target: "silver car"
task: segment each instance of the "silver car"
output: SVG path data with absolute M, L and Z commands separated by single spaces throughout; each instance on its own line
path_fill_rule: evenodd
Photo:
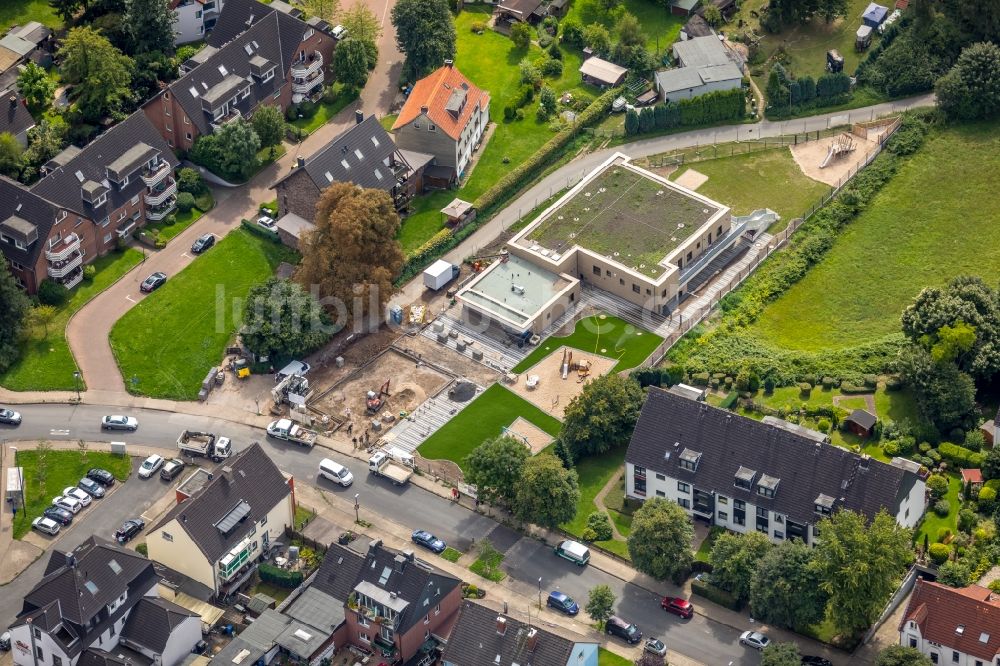
M 10 409 L 4 408 L 0 408 L 0 423 L 17 426 L 21 424 L 22 418 L 20 413 Z
M 72 497 L 64 496 L 57 496 L 52 501 L 53 505 L 70 511 L 74 514 L 79 513 L 83 506 L 81 502 Z
M 156 454 L 151 455 L 143 462 L 138 471 L 138 477 L 145 479 L 151 477 L 154 473 L 162 467 L 164 463 L 164 458 Z
M 90 494 L 78 487 L 72 486 L 64 489 L 62 495 L 68 497 L 73 498 L 80 502 L 83 507 L 89 506 L 92 502 L 92 498 Z
M 136 418 L 122 415 L 110 415 L 103 417 L 101 424 L 102 430 L 114 430 L 135 431 L 138 426 L 138 422 Z
M 58 534 L 60 530 L 60 525 L 52 519 L 45 517 L 37 517 L 32 522 L 32 528 L 50 536 L 54 536 Z

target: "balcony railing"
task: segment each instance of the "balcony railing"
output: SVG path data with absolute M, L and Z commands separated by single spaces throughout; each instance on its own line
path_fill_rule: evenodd
M 322 71 L 318 71 L 304 77 L 300 77 L 296 76 L 292 84 L 292 92 L 299 94 L 306 94 L 324 82 L 324 76 Z
M 73 273 L 67 278 L 57 281 L 67 289 L 71 289 L 80 284 L 83 279 L 83 273 L 82 269 L 77 269 L 76 273 Z
M 115 230 L 119 238 L 123 238 L 127 237 L 130 232 L 135 228 L 136 224 L 134 220 L 130 220 L 125 224 L 120 226 Z
M 162 204 L 169 198 L 177 193 L 177 183 L 171 178 L 167 184 L 161 189 L 154 189 L 148 192 L 144 195 L 144 199 L 147 205 L 152 206 L 158 206 Z
M 160 161 L 156 166 L 151 169 L 148 168 L 143 170 L 141 178 L 147 187 L 154 187 L 164 179 L 170 172 L 170 166 L 168 162 L 164 161 Z
M 293 63 L 291 67 L 291 72 L 293 77 L 306 77 L 313 73 L 321 70 L 323 66 L 323 55 L 318 51 L 314 51 L 311 55 L 302 60 Z
M 46 259 L 51 262 L 57 262 L 64 261 L 69 258 L 72 253 L 80 250 L 80 238 L 74 233 L 69 235 L 60 242 L 45 252 Z
M 235 121 L 242 117 L 241 111 L 236 108 L 232 108 L 223 116 L 218 119 L 214 119 L 211 123 L 212 131 L 218 131 L 222 126 Z
M 147 208 L 146 213 L 147 220 L 152 221 L 160 221 L 167 217 L 170 213 L 174 211 L 176 207 L 176 198 L 171 198 L 163 205 L 156 207 Z
M 83 257 L 81 253 L 78 252 L 66 260 L 59 262 L 51 263 L 47 268 L 47 274 L 54 279 L 64 278 L 82 265 Z

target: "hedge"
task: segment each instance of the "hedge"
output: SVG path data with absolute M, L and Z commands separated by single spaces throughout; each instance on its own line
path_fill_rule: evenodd
M 741 607 L 739 601 L 728 592 L 708 583 L 703 582 L 696 579 L 691 582 L 691 589 L 693 594 L 703 597 L 715 603 L 731 610 L 738 611 Z
M 731 391 L 722 401 L 719 406 L 722 409 L 730 409 L 734 406 L 738 399 L 740 395 L 735 391 Z
M 261 237 L 277 242 L 281 242 L 279 235 L 275 232 L 270 231 L 244 218 L 241 221 L 241 226 L 252 233 Z
M 261 563 L 258 568 L 258 574 L 261 580 L 287 589 L 293 589 L 302 584 L 304 577 L 301 571 L 288 571 L 267 563 Z
M 983 460 L 982 454 L 962 446 L 948 442 L 945 442 L 940 444 L 937 450 L 940 454 L 942 458 L 954 467 L 977 469 L 981 467 Z
M 742 120 L 746 114 L 746 98 L 742 87 L 731 90 L 714 92 L 677 102 L 672 102 L 644 108 L 641 113 L 630 109 L 627 113 L 625 125 L 626 135 L 634 135 L 677 127 L 707 124 L 730 120 Z

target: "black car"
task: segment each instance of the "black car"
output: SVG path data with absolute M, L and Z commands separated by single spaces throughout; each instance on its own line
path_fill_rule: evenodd
M 71 511 L 54 505 L 47 508 L 43 511 L 43 515 L 63 525 L 70 525 L 73 519 L 73 515 Z
M 104 497 L 106 491 L 103 485 L 89 477 L 85 477 L 78 483 L 78 487 L 96 499 Z
M 199 254 L 205 251 L 214 245 L 216 240 L 214 235 L 210 233 L 207 233 L 197 239 L 194 243 L 191 248 L 192 253 Z
M 114 537 L 120 544 L 126 543 L 134 537 L 144 528 L 145 524 L 143 520 L 137 518 L 126 520 L 119 529 L 115 532 Z
M 831 661 L 825 658 L 818 656 L 813 656 L 805 655 L 801 657 L 801 664 L 804 666 L 833 666 Z
M 605 622 L 605 628 L 606 634 L 617 636 L 631 644 L 637 644 L 642 638 L 642 633 L 635 624 L 616 616 L 612 616 Z
M 155 272 L 145 279 L 140 286 L 140 291 L 146 293 L 152 292 L 164 284 L 167 280 L 166 274 L 159 272 Z
M 87 478 L 92 480 L 106 487 L 114 486 L 115 478 L 113 474 L 106 470 L 99 468 L 91 468 L 87 474 Z

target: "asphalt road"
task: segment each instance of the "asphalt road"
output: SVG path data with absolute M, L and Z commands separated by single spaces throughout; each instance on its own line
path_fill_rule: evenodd
M 543 591 L 559 589 L 584 602 L 590 589 L 599 584 L 608 584 L 619 598 L 617 613 L 637 623 L 645 635 L 664 639 L 670 648 L 707 664 L 727 666 L 759 663 L 758 653 L 738 646 L 739 631 L 697 614 L 689 621 L 661 612 L 655 595 L 591 566 L 580 568 L 554 555 L 551 549 L 535 539 L 523 537 L 488 518 L 415 486 L 399 488 L 363 472 L 358 461 L 320 447 L 310 450 L 266 439 L 259 428 L 211 418 L 202 418 L 151 410 L 136 410 L 128 413 L 140 419 L 137 433 L 100 431 L 100 417 L 116 410 L 94 405 L 19 405 L 24 424 L 15 429 L 0 428 L 0 439 L 28 439 L 117 441 L 172 449 L 181 430 L 186 428 L 212 432 L 231 437 L 237 450 L 259 440 L 280 468 L 305 483 L 352 497 L 359 492 L 362 507 L 406 526 L 426 528 L 463 551 L 474 541 L 487 536 L 506 554 L 503 567 L 513 579 L 535 588 L 541 577 Z M 157 478 L 142 482 L 134 476 L 115 493 L 81 515 L 72 529 L 55 544 L 62 550 L 74 547 L 90 534 L 111 535 L 123 519 L 138 515 L 162 494 L 149 492 L 148 484 L 161 484 Z M 20 608 L 22 596 L 40 579 L 47 556 L 34 563 L 11 584 L 0 589 L 0 624 L 10 623 Z M 317 477 L 318 462 L 326 456 L 355 469 L 355 485 L 345 489 Z

